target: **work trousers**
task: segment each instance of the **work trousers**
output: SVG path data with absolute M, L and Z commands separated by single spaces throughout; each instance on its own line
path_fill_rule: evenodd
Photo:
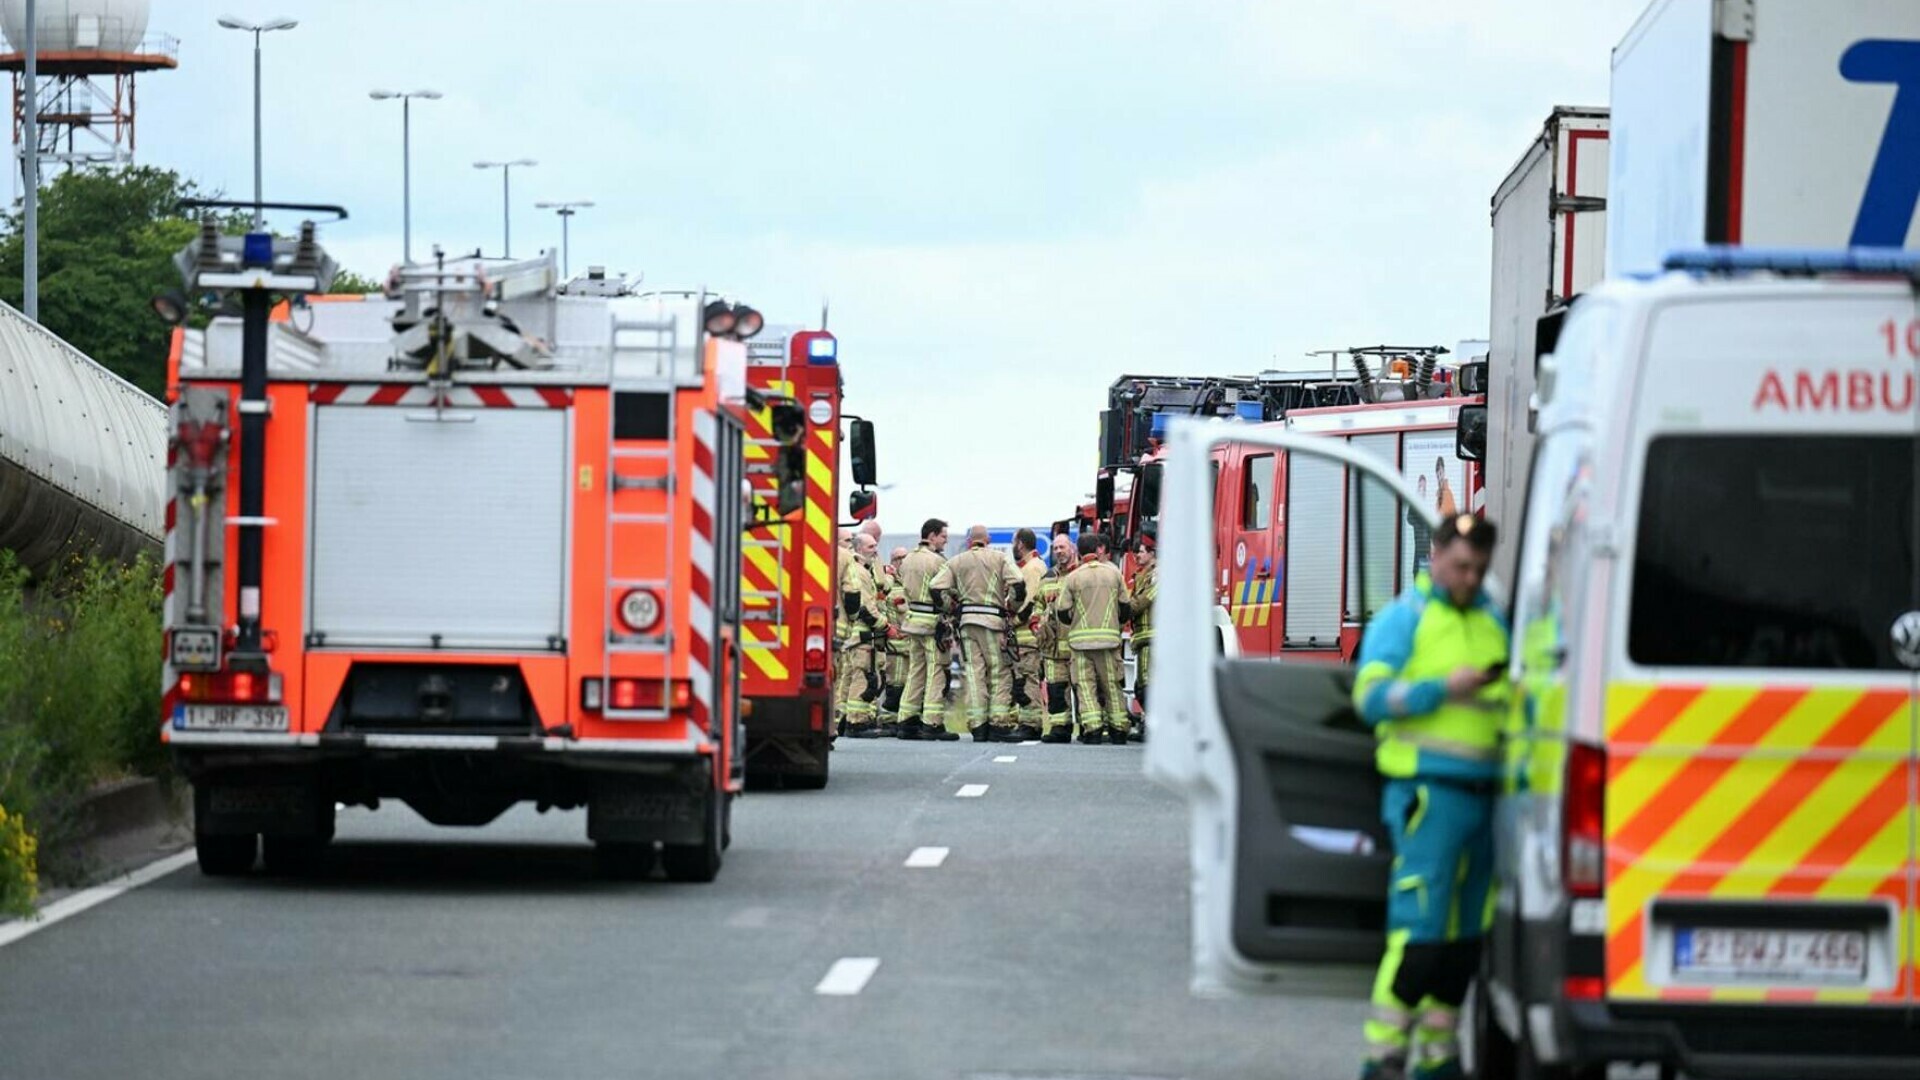
M 851 727 L 873 723 L 875 719 L 875 703 L 879 695 L 879 688 L 874 667 L 874 647 L 871 642 L 842 645 L 838 659 L 839 667 L 836 678 L 836 712 Z
M 1494 845 L 1492 831 L 1494 796 L 1490 786 L 1473 786 L 1430 779 L 1388 779 L 1381 808 L 1395 851 L 1387 908 L 1388 946 L 1373 988 L 1371 1013 L 1364 1027 L 1370 1059 L 1406 1061 L 1413 1076 L 1454 1075 L 1458 1067 L 1457 1031 L 1462 1003 L 1477 966 L 1481 944 L 1491 920 Z
M 1018 724 L 1038 730 L 1042 730 L 1046 693 L 1042 678 L 1042 662 L 1040 649 L 1036 644 L 1015 644 L 1012 661 L 1012 695 L 1015 719 Z
M 1080 728 L 1082 733 L 1106 729 L 1125 731 L 1128 726 L 1128 712 L 1124 697 L 1124 668 L 1120 647 L 1073 650 L 1071 662 L 1073 681 L 1080 709 Z
M 1042 675 L 1045 685 L 1045 717 L 1041 726 L 1043 734 L 1051 733 L 1056 727 L 1064 726 L 1069 734 L 1073 732 L 1074 718 L 1071 661 L 1071 655 L 1043 655 L 1041 661 Z
M 972 730 L 989 723 L 997 727 L 1012 727 L 1013 711 L 1009 664 L 1002 646 L 1002 631 L 974 625 L 962 625 L 958 631 L 962 657 L 963 689 L 967 727 Z
M 902 722 L 916 720 L 930 727 L 943 727 L 946 709 L 947 653 L 936 644 L 935 634 L 908 635 L 900 639 L 907 649 L 908 665 L 900 712 Z

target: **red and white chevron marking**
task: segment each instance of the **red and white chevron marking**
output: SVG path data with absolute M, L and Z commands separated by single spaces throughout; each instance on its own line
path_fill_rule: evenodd
M 401 383 L 370 384 L 318 383 L 310 387 L 310 399 L 316 404 L 343 405 L 478 408 L 566 408 L 572 404 L 572 391 L 565 388 L 462 384 L 446 387 Z
M 716 419 L 709 411 L 695 413 L 691 502 L 690 640 L 689 675 L 692 683 L 693 723 L 703 735 L 711 730 L 713 677 L 712 666 L 715 623 L 713 608 L 714 555 L 715 465 Z
M 161 720 L 163 729 L 171 724 L 173 710 L 177 701 L 178 672 L 171 664 L 171 651 L 164 640 L 165 634 L 180 620 L 179 601 L 176 595 L 176 568 L 179 557 L 176 534 L 179 499 L 175 473 L 179 451 L 176 433 L 182 406 L 176 403 L 170 411 L 166 471 L 166 500 L 164 514 L 163 553 L 163 613 L 161 650 L 163 654 Z

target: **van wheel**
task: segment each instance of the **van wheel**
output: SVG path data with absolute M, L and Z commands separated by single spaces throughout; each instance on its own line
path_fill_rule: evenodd
M 255 834 L 231 835 L 211 835 L 202 833 L 195 836 L 196 858 L 202 874 L 211 877 L 239 876 L 248 873 L 254 865 L 259 847 L 259 837 Z
M 725 823 L 722 807 L 725 795 L 712 791 L 707 798 L 706 826 L 701 841 L 691 844 L 665 844 L 662 850 L 662 864 L 669 881 L 705 884 L 714 880 L 721 866 Z

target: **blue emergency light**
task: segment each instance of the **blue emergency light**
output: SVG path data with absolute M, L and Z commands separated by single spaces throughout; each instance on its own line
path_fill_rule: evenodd
M 270 268 L 273 262 L 273 238 L 271 234 L 263 232 L 250 232 L 244 236 L 242 255 L 243 265 L 247 267 Z
M 808 358 L 810 363 L 820 364 L 831 363 L 837 359 L 837 339 L 822 336 L 810 339 L 808 343 Z
M 1663 267 L 1670 271 L 1729 274 L 1734 273 L 1767 272 L 1795 275 L 1848 274 L 1897 276 L 1920 280 L 1920 251 L 1888 247 L 1854 247 L 1841 249 L 1744 247 L 1731 245 L 1714 245 L 1699 249 L 1681 250 L 1668 253 Z

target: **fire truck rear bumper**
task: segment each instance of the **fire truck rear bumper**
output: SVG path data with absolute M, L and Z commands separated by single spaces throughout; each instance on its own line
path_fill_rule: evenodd
M 695 758 L 713 753 L 717 743 L 690 725 L 685 736 L 679 739 L 569 739 L 556 737 L 358 733 L 317 733 L 287 734 L 169 731 L 168 745 L 182 754 L 250 752 L 260 756 L 348 756 L 371 752 L 550 754 L 602 757 Z

